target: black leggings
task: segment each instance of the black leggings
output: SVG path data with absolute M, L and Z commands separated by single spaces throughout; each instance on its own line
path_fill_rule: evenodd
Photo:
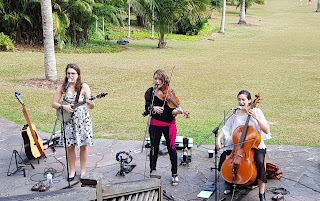
M 168 151 L 170 157 L 171 165 L 171 169 L 172 175 L 178 174 L 177 173 L 177 155 L 176 148 L 172 149 L 170 145 L 169 132 L 169 126 L 163 127 L 158 126 L 150 125 L 149 130 L 151 143 L 150 158 L 150 171 L 155 170 L 156 170 L 156 166 L 158 157 L 159 147 L 162 134 L 163 133 L 165 138 Z
M 262 182 L 267 183 L 266 173 L 265 166 L 265 161 L 266 149 L 259 149 L 255 151 L 254 158 L 255 163 L 256 161 L 257 172 L 257 176 L 256 180 L 260 179 Z M 226 150 L 221 154 L 219 164 L 218 171 L 222 170 L 221 169 L 221 167 L 227 156 L 231 154 L 232 150 Z M 225 182 L 225 187 L 226 189 L 231 190 L 232 186 L 232 184 L 226 181 Z

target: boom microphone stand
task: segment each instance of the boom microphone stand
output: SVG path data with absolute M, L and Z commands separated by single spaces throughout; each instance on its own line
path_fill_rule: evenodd
M 219 200 L 218 199 L 218 184 L 217 186 L 218 180 L 218 162 L 217 164 L 218 157 L 217 142 L 217 138 L 218 132 L 220 128 L 236 111 L 237 110 L 241 108 L 239 107 L 237 108 L 233 108 L 230 110 L 235 110 L 227 117 L 229 118 L 225 119 L 225 115 L 224 114 L 224 118 L 218 126 L 213 130 L 211 134 L 206 137 L 197 147 L 198 148 L 210 137 L 214 134 L 215 134 L 215 165 L 213 169 L 215 169 L 215 181 L 214 183 L 216 191 L 215 196 L 215 201 Z

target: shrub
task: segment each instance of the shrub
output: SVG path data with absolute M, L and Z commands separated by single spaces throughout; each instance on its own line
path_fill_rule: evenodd
M 1 32 L 0 35 L 0 51 L 12 51 L 16 50 L 13 44 L 13 41 L 9 38 L 10 37 L 6 35 Z

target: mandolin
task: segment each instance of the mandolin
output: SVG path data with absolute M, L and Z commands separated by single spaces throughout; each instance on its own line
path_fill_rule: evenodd
M 42 158 L 46 158 L 46 157 L 43 151 L 43 145 L 42 141 L 40 137 L 37 133 L 35 125 L 31 124 L 31 122 L 29 118 L 24 104 L 20 96 L 21 94 L 15 91 L 15 95 L 18 100 L 22 105 L 23 111 L 24 116 L 27 122 L 27 124 L 23 127 L 22 132 L 23 142 L 24 140 L 25 153 L 26 155 L 29 160 L 34 159 L 36 159 L 40 157 Z
M 64 110 L 62 116 L 62 111 L 61 113 L 60 109 L 57 109 L 57 117 L 59 121 L 67 122 L 68 120 L 72 118 L 73 114 L 72 112 L 71 114 Z M 89 98 L 89 100 L 99 99 L 104 97 L 109 93 L 101 93 L 97 95 L 97 96 Z M 79 102 L 73 105 L 72 108 L 73 109 L 74 109 L 84 104 L 86 104 L 86 100 Z M 70 104 L 64 101 L 62 101 L 61 104 L 63 105 Z

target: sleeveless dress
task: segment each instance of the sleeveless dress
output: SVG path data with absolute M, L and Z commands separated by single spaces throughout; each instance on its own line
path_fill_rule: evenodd
M 89 146 L 87 145 L 92 146 L 93 144 L 93 140 L 92 123 L 86 104 L 83 104 L 75 108 L 74 112 L 71 118 L 66 122 L 65 123 L 65 129 L 63 128 L 63 124 L 61 124 L 61 137 L 60 144 L 64 145 L 64 140 L 63 131 L 65 130 L 66 141 L 67 147 L 74 145 L 79 146 L 85 146 L 83 145 Z M 66 94 L 63 99 L 63 101 L 65 101 L 71 104 L 74 104 L 76 96 L 76 94 Z M 81 93 L 80 93 L 78 102 L 84 101 L 85 100 L 85 96 Z

